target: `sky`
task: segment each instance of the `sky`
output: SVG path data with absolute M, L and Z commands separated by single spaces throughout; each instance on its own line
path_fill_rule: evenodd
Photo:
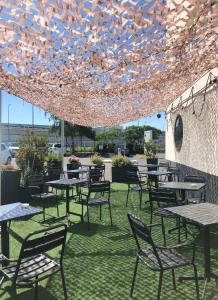
M 27 124 L 32 124 L 32 116 L 34 116 L 34 125 L 51 125 L 53 122 L 49 120 L 49 114 L 45 115 L 45 111 L 35 106 L 33 110 L 35 114 L 32 114 L 32 105 L 19 98 L 9 94 L 3 91 L 2 94 L 2 123 L 8 123 Z M 165 114 L 161 112 L 161 118 L 158 119 L 156 114 L 128 123 L 122 124 L 124 128 L 133 125 L 140 126 L 145 125 L 149 125 L 165 131 Z M 9 116 L 9 121 L 8 119 Z

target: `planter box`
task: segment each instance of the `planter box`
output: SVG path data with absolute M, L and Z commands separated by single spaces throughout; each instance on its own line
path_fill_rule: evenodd
M 126 168 L 124 167 L 112 167 L 112 182 L 123 183 L 128 183 L 127 176 L 126 177 L 126 172 L 130 170 L 127 166 Z
M 1 172 L 1 204 L 8 204 L 18 202 L 23 202 L 22 195 L 22 191 L 20 186 L 21 172 L 20 170 L 6 170 Z

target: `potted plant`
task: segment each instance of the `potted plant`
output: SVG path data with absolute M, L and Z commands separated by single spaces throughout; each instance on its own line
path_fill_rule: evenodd
M 102 157 L 98 154 L 94 154 L 91 158 L 91 162 L 96 165 L 99 166 L 101 166 L 103 163 Z
M 54 180 L 59 179 L 62 172 L 62 155 L 59 153 L 57 153 L 49 152 L 46 158 L 47 168 L 47 176 L 46 180 Z
M 3 165 L 1 168 L 1 204 L 8 204 L 20 201 L 22 200 L 21 197 L 20 181 L 21 179 L 21 170 L 16 169 L 15 170 L 13 165 L 9 164 L 7 165 Z
M 16 162 L 21 171 L 23 185 L 25 186 L 28 178 L 29 174 L 40 174 L 44 175 L 45 173 L 45 163 L 48 149 L 47 142 L 46 138 L 42 136 L 38 136 L 30 132 L 29 132 L 21 138 L 19 142 L 19 149 L 16 154 Z
M 128 157 L 120 155 L 117 155 L 112 158 L 112 182 L 116 182 L 125 183 L 126 181 L 126 172 L 128 169 L 132 164 L 132 163 Z
M 150 141 L 146 142 L 145 143 L 144 150 L 145 156 L 147 160 L 147 164 L 151 164 L 158 165 L 158 158 L 156 157 L 157 151 L 157 146 Z

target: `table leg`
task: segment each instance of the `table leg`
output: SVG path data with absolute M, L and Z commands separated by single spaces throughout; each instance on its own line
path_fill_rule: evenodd
M 210 229 L 208 225 L 206 228 L 205 226 L 203 230 L 204 240 L 204 260 L 205 272 L 204 277 L 205 275 L 205 280 L 210 281 L 210 262 L 211 264 L 210 259 Z
M 9 258 L 9 234 L 7 226 L 7 222 L 1 222 L 1 244 L 2 254 L 8 258 Z
M 66 186 L 66 214 L 68 217 L 69 211 L 69 186 Z

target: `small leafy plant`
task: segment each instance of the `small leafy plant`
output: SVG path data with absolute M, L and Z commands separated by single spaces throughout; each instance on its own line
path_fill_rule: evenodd
M 155 158 L 155 157 L 157 153 L 157 146 L 150 141 L 146 142 L 145 141 L 144 150 L 144 151 L 146 158 Z
M 91 162 L 94 164 L 98 165 L 102 165 L 103 163 L 102 157 L 100 155 L 96 154 L 91 157 Z
M 128 157 L 120 155 L 117 155 L 113 157 L 112 160 L 112 166 L 115 167 L 127 167 L 131 165 L 132 165 L 132 163 L 130 159 Z
M 47 163 L 47 167 L 48 169 L 60 167 L 62 163 L 62 155 L 59 153 L 55 153 L 49 152 L 51 153 L 48 153 L 46 160 Z

